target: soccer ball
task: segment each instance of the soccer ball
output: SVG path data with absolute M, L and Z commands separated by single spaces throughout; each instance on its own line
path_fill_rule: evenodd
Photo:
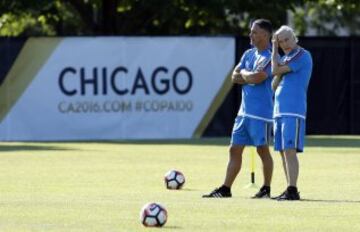
M 141 210 L 140 215 L 140 219 L 142 224 L 147 227 L 161 227 L 166 223 L 167 219 L 167 211 L 164 206 L 158 203 L 146 203 Z
M 167 172 L 164 177 L 165 185 L 167 189 L 181 189 L 183 186 L 185 182 L 185 178 L 183 174 L 179 171 L 175 170 L 171 170 Z

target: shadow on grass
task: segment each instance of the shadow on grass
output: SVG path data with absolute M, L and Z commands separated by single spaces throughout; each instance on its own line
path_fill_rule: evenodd
M 162 226 L 161 229 L 182 229 L 182 227 L 176 226 L 166 226 L 166 224 L 163 228 Z
M 230 142 L 230 137 L 221 137 L 219 138 L 211 138 L 189 139 L 179 139 L 157 140 L 131 140 L 109 141 L 101 141 L 101 143 L 116 144 L 146 145 L 201 145 L 212 146 L 210 145 L 219 146 L 228 146 Z M 353 147 L 355 148 L 360 147 L 360 136 L 356 137 L 357 136 L 309 136 L 306 138 L 306 142 L 305 146 L 314 147 Z M 88 141 L 89 143 L 93 143 L 92 141 Z
M 181 191 L 198 191 L 198 189 L 190 188 L 182 188 Z
M 222 137 L 220 138 L 206 138 L 194 139 L 160 140 L 138 140 L 116 141 L 104 141 L 104 143 L 123 144 L 128 144 L 147 145 L 151 144 L 156 145 L 201 145 L 212 146 L 210 145 L 219 146 L 228 146 L 230 142 L 230 138 L 226 137 Z M 356 137 L 357 136 L 308 136 L 306 139 L 306 146 L 313 147 L 345 147 L 349 148 L 351 147 L 356 148 L 360 148 L 360 136 Z
M 301 199 L 302 202 L 312 202 L 329 203 L 356 203 L 360 204 L 360 200 L 334 200 L 318 199 Z
M 8 152 L 27 151 L 61 151 L 72 150 L 74 149 L 70 149 L 62 147 L 41 145 L 34 145 L 16 144 L 13 145 L 9 144 L 0 144 L 0 152 Z
M 107 140 L 85 141 L 57 141 L 59 142 L 50 141 L 34 142 L 39 144 L 54 143 L 79 143 L 86 144 L 84 143 L 93 144 L 99 143 L 106 144 L 112 144 L 143 145 L 187 145 L 224 146 L 228 146 L 230 143 L 230 137 L 212 137 L 210 138 L 186 139 L 157 139 L 135 140 Z M 305 146 L 312 147 L 347 147 L 360 148 L 360 136 L 307 136 Z M 17 150 L 26 150 L 26 146 L 30 150 L 68 150 L 64 148 L 58 148 L 55 146 L 46 146 L 26 145 L 0 145 L 0 151 L 8 151 L 2 146 L 7 146 L 9 150 L 11 146 L 13 146 L 15 151 L 17 146 L 21 148 Z M 22 146 L 25 149 L 21 149 Z
M 201 145 L 212 146 L 210 145 L 219 146 L 228 146 L 230 143 L 230 138 L 226 137 L 219 137 L 217 138 L 210 138 L 188 139 L 158 139 L 136 140 L 124 140 L 100 141 L 102 140 L 96 141 L 69 141 L 69 143 L 93 143 L 114 144 L 118 144 L 139 145 Z
M 314 136 L 308 136 L 306 139 L 306 145 L 304 146 L 315 147 L 352 147 L 356 148 L 360 147 L 360 135 L 359 137 L 351 136 L 318 136 L 320 137 Z

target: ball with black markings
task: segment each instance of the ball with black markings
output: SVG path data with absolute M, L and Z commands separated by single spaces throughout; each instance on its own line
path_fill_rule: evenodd
M 158 203 L 146 203 L 142 208 L 140 214 L 140 219 L 142 224 L 147 227 L 162 227 L 166 223 L 168 215 L 167 212 L 166 208 L 162 205 Z
M 181 189 L 183 186 L 185 182 L 185 177 L 182 172 L 181 172 L 177 170 L 171 170 L 167 172 L 164 177 L 165 185 L 167 189 L 171 189 L 172 190 L 177 189 Z

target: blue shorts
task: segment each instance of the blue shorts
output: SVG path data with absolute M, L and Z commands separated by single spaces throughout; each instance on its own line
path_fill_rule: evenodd
M 296 149 L 297 152 L 303 152 L 305 135 L 305 119 L 297 117 L 287 116 L 283 117 L 279 117 L 275 118 L 274 125 L 274 149 L 277 151 L 283 151 L 289 149 Z
M 235 120 L 234 126 L 232 132 L 231 145 L 248 145 L 257 146 L 268 145 L 270 141 L 271 137 L 272 123 L 257 119 L 247 117 L 237 116 Z

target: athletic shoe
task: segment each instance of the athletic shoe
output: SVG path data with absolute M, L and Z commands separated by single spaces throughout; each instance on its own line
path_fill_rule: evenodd
M 202 197 L 205 198 L 228 198 L 232 197 L 232 195 L 230 191 L 225 191 L 220 188 L 216 188 L 216 189 L 211 192 L 211 193 L 203 195 Z
M 284 191 L 284 192 L 279 195 L 275 197 L 273 197 L 270 199 L 277 200 L 281 198 L 285 198 L 283 197 L 287 194 L 287 190 Z
M 287 190 L 285 191 L 280 195 L 274 198 L 272 198 L 272 199 L 280 201 L 287 201 L 287 200 L 289 201 L 300 200 L 300 196 L 299 192 L 295 191 L 296 192 L 291 192 Z
M 266 186 L 262 186 L 264 187 L 261 187 L 259 191 L 251 198 L 253 199 L 257 199 L 270 198 L 270 187 Z

